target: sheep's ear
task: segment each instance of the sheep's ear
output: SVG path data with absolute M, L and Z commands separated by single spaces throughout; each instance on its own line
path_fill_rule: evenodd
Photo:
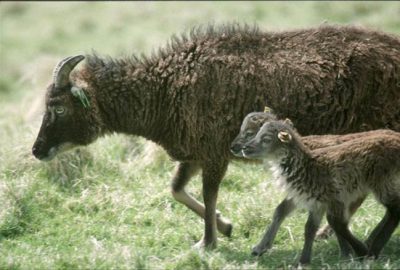
M 289 133 L 282 131 L 278 133 L 278 137 L 281 142 L 286 143 L 290 142 L 292 140 L 292 136 Z
M 293 128 L 294 126 L 293 122 L 288 118 L 287 117 L 284 121 L 284 124 L 286 124 Z
M 71 92 L 73 96 L 79 99 L 84 107 L 85 108 L 86 108 L 90 107 L 90 103 L 88 98 L 87 97 L 85 93 L 81 88 L 74 86 L 71 88 Z

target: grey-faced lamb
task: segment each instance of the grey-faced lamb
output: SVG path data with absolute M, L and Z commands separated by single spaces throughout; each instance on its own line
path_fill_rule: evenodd
M 53 83 L 48 86 L 46 97 L 46 110 L 38 136 L 32 150 L 36 158 L 43 160 L 52 158 L 61 151 L 77 145 L 87 145 L 103 135 L 114 132 L 142 136 L 162 146 L 170 156 L 179 162 L 172 183 L 172 193 L 175 199 L 184 204 L 205 219 L 204 235 L 198 246 L 214 247 L 216 243 L 216 229 L 229 237 L 232 230 L 232 224 L 216 212 L 216 202 L 220 183 L 231 158 L 229 146 L 238 131 L 243 117 L 250 112 L 259 111 L 267 104 L 274 109 L 278 116 L 283 115 L 291 118 L 302 134 L 346 133 L 354 131 L 387 127 L 400 130 L 400 115 L 397 109 L 400 98 L 400 40 L 398 36 L 356 27 L 340 26 L 324 26 L 307 29 L 277 32 L 263 32 L 254 27 L 228 25 L 219 27 L 196 28 L 188 36 L 174 37 L 169 45 L 150 57 L 101 58 L 95 54 L 67 58 L 58 65 L 54 73 Z M 204 206 L 187 193 L 184 188 L 192 176 L 201 169 L 202 173 Z M 85 62 L 80 70 L 74 67 L 85 58 Z
M 400 219 L 400 133 L 388 130 L 378 130 L 354 134 L 354 139 L 332 146 L 312 150 L 304 144 L 303 139 L 287 121 L 269 121 L 264 124 L 254 138 L 244 145 L 243 152 L 245 157 L 260 159 L 268 159 L 274 171 L 275 177 L 286 189 L 295 202 L 312 210 L 306 225 L 305 234 L 315 234 L 321 219 L 321 213 L 327 210 L 327 220 L 339 238 L 345 240 L 354 250 L 357 255 L 362 257 L 367 255 L 377 257 L 399 223 Z M 371 233 L 365 244 L 352 235 L 348 227 L 350 204 L 358 199 L 366 196 L 369 192 L 373 192 L 376 197 L 386 208 L 386 214 L 382 220 Z
M 269 108 L 269 111 L 259 112 L 253 112 L 249 114 L 244 118 L 238 134 L 231 144 L 231 152 L 237 157 L 243 157 L 243 146 L 254 138 L 264 123 L 277 120 L 276 116 Z M 278 206 L 274 212 L 271 224 L 267 229 L 261 241 L 252 249 L 252 255 L 259 256 L 271 248 L 277 232 L 280 226 L 287 216 L 291 214 L 296 207 L 296 205 L 292 198 L 286 197 Z M 348 134 L 344 135 L 311 135 L 302 137 L 302 141 L 310 150 L 336 145 L 357 138 L 359 134 Z M 314 238 L 314 233 L 306 233 L 305 245 L 301 256 L 299 262 L 303 264 L 310 262 L 312 247 L 312 242 Z M 351 217 L 366 198 L 362 196 L 350 204 L 350 209 L 348 209 Z M 350 255 L 351 249 L 347 243 L 339 238 L 341 252 L 343 257 Z M 311 209 L 318 211 L 314 213 L 311 211 L 309 215 L 309 220 L 317 218 L 322 218 L 323 211 L 319 211 L 319 209 Z M 319 234 L 326 234 L 330 230 L 329 226 L 326 226 L 319 231 Z M 386 131 L 381 131 L 391 134 L 390 130 Z M 311 220 L 309 222 L 311 227 Z

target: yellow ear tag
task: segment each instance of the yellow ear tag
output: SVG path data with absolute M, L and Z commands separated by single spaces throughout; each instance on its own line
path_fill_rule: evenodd
M 278 133 L 278 136 L 279 140 L 285 143 L 287 143 L 291 141 L 292 140 L 292 136 L 289 133 L 282 131 Z
M 269 107 L 265 106 L 264 111 L 264 113 L 269 113 L 271 110 Z

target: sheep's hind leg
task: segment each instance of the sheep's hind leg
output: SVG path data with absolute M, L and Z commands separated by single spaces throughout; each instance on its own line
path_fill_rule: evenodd
M 226 171 L 228 164 L 228 160 L 219 160 L 214 162 L 210 161 L 202 165 L 203 173 L 203 195 L 205 207 L 204 215 L 205 225 L 205 230 L 203 238 L 194 246 L 200 248 L 212 248 L 216 247 L 217 243 L 216 229 L 217 225 L 216 205 L 218 193 L 219 186 L 222 179 Z
M 389 205 L 386 205 L 387 210 L 385 215 L 381 222 L 377 226 L 373 231 L 366 242 L 369 244 L 369 248 L 368 255 L 373 257 L 378 259 L 379 254 L 387 242 L 390 238 L 392 234 L 399 224 L 400 218 L 400 197 L 397 202 L 398 203 L 393 203 Z
M 273 218 L 272 222 L 266 231 L 262 239 L 252 250 L 252 256 L 260 256 L 272 247 L 273 242 L 278 231 L 280 226 L 286 217 L 295 209 L 295 205 L 293 202 L 293 200 L 285 198 L 278 206 L 274 211 Z
M 200 167 L 198 163 L 182 162 L 178 164 L 177 169 L 172 182 L 172 193 L 174 198 L 181 203 L 185 205 L 194 212 L 198 215 L 204 219 L 205 212 L 205 208 L 203 204 L 198 201 L 189 194 L 188 194 L 184 188 L 189 181 L 191 177 L 195 175 L 199 171 Z M 232 225 L 229 220 L 222 217 L 217 209 L 217 229 L 223 234 L 229 237 L 231 236 L 232 229 Z

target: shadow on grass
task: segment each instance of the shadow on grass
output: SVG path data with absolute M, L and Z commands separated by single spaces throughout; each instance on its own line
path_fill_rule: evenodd
M 311 264 L 304 267 L 320 269 L 318 268 L 349 269 L 380 268 L 384 265 L 392 269 L 400 269 L 400 239 L 399 228 L 395 233 L 382 251 L 380 257 L 376 260 L 369 260 L 361 261 L 351 258 L 341 258 L 338 245 L 334 237 L 324 243 L 314 246 Z M 277 269 L 289 269 L 297 264 L 302 249 L 280 249 L 276 247 L 268 251 L 259 257 L 251 256 L 251 249 L 245 250 L 235 250 L 227 246 L 218 247 L 218 250 L 224 257 L 228 261 L 243 264 L 243 262 L 247 262 L 250 264 L 257 263 L 258 268 Z
M 27 232 L 35 231 L 36 226 L 38 222 L 38 218 L 36 217 L 38 212 L 38 208 L 35 202 L 34 198 L 35 194 L 32 191 L 21 194 L 15 192 L 10 191 L 8 195 L 12 201 L 12 205 L 8 209 L 6 214 L 1 221 L 0 226 L 0 244 L 4 238 L 5 239 L 15 238 Z
M 223 255 L 227 261 L 231 261 L 236 263 L 241 264 L 245 261 L 250 262 L 248 263 L 253 263 L 257 262 L 259 267 L 266 268 L 287 268 L 295 264 L 297 259 L 298 251 L 294 249 L 293 250 L 273 249 L 258 257 L 251 255 L 251 250 L 233 250 L 228 247 L 221 247 L 217 249 L 223 254 Z
M 43 177 L 47 179 L 52 183 L 57 184 L 63 191 L 68 190 L 75 186 L 85 177 L 87 172 L 87 168 L 93 166 L 93 157 L 89 151 L 83 150 L 79 148 L 72 151 L 68 152 L 61 155 L 55 159 L 47 163 L 43 163 Z

